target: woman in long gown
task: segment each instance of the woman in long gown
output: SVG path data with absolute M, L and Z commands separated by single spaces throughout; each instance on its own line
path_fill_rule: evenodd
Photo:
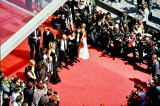
M 53 66 L 53 71 L 52 69 L 53 72 L 50 78 L 50 82 L 54 84 L 59 83 L 57 82 L 61 82 L 61 80 L 58 74 L 58 59 L 56 53 L 56 46 L 57 46 L 55 42 L 50 42 L 49 45 L 49 54 L 52 58 Z
M 86 27 L 87 26 L 83 23 L 81 26 L 82 30 L 81 30 L 82 32 L 82 36 L 80 42 L 79 48 L 79 52 L 78 57 L 82 59 L 88 59 L 89 57 L 89 55 L 87 43 L 87 34 L 85 29 Z

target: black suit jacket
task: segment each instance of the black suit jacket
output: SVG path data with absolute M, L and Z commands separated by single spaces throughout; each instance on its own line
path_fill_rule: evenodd
M 43 37 L 43 43 L 42 43 L 45 48 L 48 48 L 50 42 L 53 41 L 54 41 L 54 34 L 53 36 L 52 32 L 49 31 L 49 32 L 48 36 L 47 34 L 44 30 Z
M 79 42 L 77 42 L 78 34 L 77 36 L 78 32 L 76 32 L 76 36 L 75 37 L 77 45 L 78 46 L 82 37 L 82 33 L 78 33 L 80 34 L 79 38 Z
M 36 44 L 40 45 L 40 40 L 36 40 L 34 39 L 35 35 L 35 31 L 33 31 L 28 37 L 28 44 L 31 45 L 36 43 Z M 36 31 L 36 37 L 41 37 L 41 32 L 38 28 Z
M 68 52 L 68 39 L 66 39 L 66 45 L 67 47 L 65 51 Z M 64 39 L 61 39 L 60 42 L 60 49 L 61 51 L 62 40 Z

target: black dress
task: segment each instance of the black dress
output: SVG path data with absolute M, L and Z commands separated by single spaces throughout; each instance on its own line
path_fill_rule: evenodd
M 52 57 L 53 67 L 53 72 L 57 72 L 58 66 L 58 62 L 56 61 L 57 55 L 56 57 L 56 53 L 51 52 L 50 56 Z
M 61 82 L 61 80 L 58 74 L 58 72 L 54 72 L 51 76 L 50 78 L 50 82 L 53 84 L 57 84 L 57 83 Z
M 53 60 L 52 59 L 53 65 L 53 73 L 50 78 L 50 82 L 53 84 L 58 84 L 56 83 L 61 82 L 61 80 L 58 74 L 58 62 L 56 61 L 56 57 L 57 58 L 55 53 L 51 52 L 50 56 L 51 56 Z

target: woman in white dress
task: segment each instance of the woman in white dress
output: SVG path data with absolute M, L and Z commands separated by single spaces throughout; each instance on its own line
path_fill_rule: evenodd
M 79 48 L 79 52 L 78 57 L 82 59 L 88 59 L 89 57 L 89 55 L 87 43 L 87 34 L 85 29 L 86 27 L 87 26 L 83 23 L 81 26 L 82 30 L 81 28 L 82 33 L 82 37 L 81 38 Z

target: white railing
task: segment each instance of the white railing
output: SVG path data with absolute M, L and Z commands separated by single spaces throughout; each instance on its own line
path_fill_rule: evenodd
M 26 24 L 18 31 L 9 39 L 4 43 L 2 44 L 0 48 L 1 48 L 1 53 L 0 60 L 4 60 L 2 59 L 6 56 L 15 48 L 24 40 L 29 36 L 27 35 L 29 35 L 47 19 L 61 6 L 68 0 L 54 0 L 50 3 L 39 13 Z

